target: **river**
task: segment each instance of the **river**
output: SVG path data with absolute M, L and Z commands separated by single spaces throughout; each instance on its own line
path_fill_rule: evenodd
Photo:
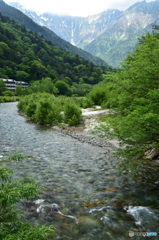
M 34 223 L 46 224 L 48 225 L 53 224 L 56 228 L 55 240 L 64 240 L 68 239 L 77 240 L 103 240 L 107 239 L 120 240 L 129 239 L 129 232 L 155 232 L 159 234 L 159 180 L 148 177 L 144 179 L 140 177 L 134 180 L 124 174 L 117 175 L 117 161 L 120 161 L 113 155 L 114 149 L 110 144 L 104 147 L 93 146 L 85 142 L 83 143 L 75 139 L 60 133 L 55 129 L 41 127 L 27 121 L 25 117 L 21 116 L 18 112 L 16 107 L 16 103 L 5 103 L 0 105 L 0 155 L 4 156 L 19 150 L 30 157 L 21 163 L 12 163 L 15 178 L 27 175 L 32 176 L 42 184 L 47 189 L 41 195 L 39 199 L 35 199 L 23 202 L 21 207 L 25 214 L 26 218 Z M 143 237 L 135 237 L 135 239 L 143 239 Z M 151 239 L 157 239 L 155 236 Z

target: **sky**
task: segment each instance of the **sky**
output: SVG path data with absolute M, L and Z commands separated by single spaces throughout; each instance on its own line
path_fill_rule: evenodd
M 114 9 L 125 10 L 132 5 L 137 2 L 140 2 L 144 0 L 3 0 L 7 3 L 14 2 L 18 2 L 26 8 L 24 9 L 32 10 L 40 14 L 40 13 L 47 12 L 60 15 L 80 16 L 84 17 L 100 13 L 108 9 Z M 146 0 L 146 2 L 149 2 L 154 0 Z

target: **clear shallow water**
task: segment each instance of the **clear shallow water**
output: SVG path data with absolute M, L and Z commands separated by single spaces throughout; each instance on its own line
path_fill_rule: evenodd
M 16 108 L 16 103 L 0 104 L 0 155 L 4 156 L 19 150 L 24 154 L 29 156 L 28 160 L 12 165 L 15 170 L 14 177 L 22 177 L 26 174 L 32 176 L 36 179 L 41 181 L 42 185 L 46 187 L 46 191 L 41 193 L 40 199 L 34 199 L 28 202 L 23 202 L 21 206 L 27 218 L 34 223 L 47 224 L 52 224 L 57 228 L 55 239 L 90 240 L 102 240 L 107 239 L 120 240 L 129 239 L 129 231 L 150 231 L 159 233 L 159 184 L 155 183 L 159 179 L 157 175 L 159 170 L 154 171 L 155 178 L 151 177 L 146 179 L 140 178 L 135 181 L 124 175 L 117 175 L 116 164 L 117 160 L 113 155 L 113 149 L 108 143 L 108 147 L 102 148 L 83 143 L 68 136 L 62 135 L 55 130 L 40 127 L 26 121 L 24 117 L 19 115 Z M 143 237 L 135 237 L 135 239 L 143 239 Z M 152 239 L 158 239 L 153 236 Z

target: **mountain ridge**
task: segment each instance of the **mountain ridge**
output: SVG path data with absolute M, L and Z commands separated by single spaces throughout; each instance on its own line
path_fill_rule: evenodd
M 112 29 L 105 31 L 103 35 L 100 36 L 91 43 L 84 48 L 87 51 L 94 55 L 101 57 L 106 61 L 113 66 L 117 66 L 120 62 L 124 60 L 128 52 L 132 51 L 134 47 L 138 44 L 138 39 L 148 31 L 152 32 L 152 27 L 149 26 L 154 25 L 158 18 L 159 14 L 159 1 L 157 1 L 146 3 L 144 0 L 143 2 L 137 3 L 132 6 L 121 14 L 118 22 L 113 25 Z
M 45 26 L 54 32 L 63 39 L 78 47 L 82 48 L 83 46 L 92 41 L 99 35 L 101 34 L 112 25 L 118 16 L 118 15 L 123 12 L 115 9 L 113 9 L 105 11 L 100 14 L 91 15 L 87 17 L 62 16 L 54 14 L 46 13 L 40 14 L 40 15 L 35 12 L 24 9 L 22 5 L 14 2 L 15 3 L 10 3 L 11 5 L 12 6 L 18 9 L 28 16 L 34 21 L 38 24 L 42 26 Z M 98 27 L 99 25 L 100 23 L 100 29 L 95 32 L 94 29 Z M 88 39 L 85 44 L 85 37 L 86 39 L 88 35 Z M 86 31 L 87 33 L 86 34 L 84 30 L 86 27 Z M 80 35 L 77 33 L 80 31 Z M 72 37 L 75 36 L 75 38 Z
M 99 14 L 94 15 L 86 17 L 73 17 L 53 15 L 46 13 L 39 15 L 39 16 L 32 12 L 31 14 L 34 15 L 34 20 L 38 23 L 49 27 L 54 30 L 54 32 L 62 38 L 83 49 L 89 52 L 93 55 L 101 58 L 110 65 L 114 67 L 118 66 L 119 62 L 123 61 L 129 51 L 133 50 L 133 49 L 138 43 L 138 38 L 145 34 L 147 30 L 152 31 L 150 26 L 154 24 L 157 20 L 159 15 L 159 0 L 148 2 L 144 1 L 138 2 L 134 4 L 124 11 L 120 11 L 115 9 L 111 9 L 106 11 Z M 51 21 L 48 19 L 52 19 Z
M 35 23 L 32 19 L 25 15 L 19 10 L 7 4 L 2 0 L 0 0 L 0 11 L 3 15 L 8 17 L 12 19 L 18 23 L 25 26 L 25 27 L 38 34 L 39 35 L 43 35 L 46 39 L 47 40 L 51 41 L 55 46 L 60 48 L 74 55 L 79 55 L 79 57 L 83 58 L 91 62 L 96 65 L 102 66 L 110 68 L 110 66 L 103 60 L 97 57 L 92 56 L 91 54 L 83 50 L 72 45 L 68 42 L 67 42 L 58 36 L 52 31 L 44 26 L 42 27 Z

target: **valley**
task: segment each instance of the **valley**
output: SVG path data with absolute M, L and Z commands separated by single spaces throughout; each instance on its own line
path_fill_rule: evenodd
M 106 240 L 124 240 L 133 236 L 140 240 L 140 234 L 157 236 L 159 232 L 159 84 L 159 17 L 159 0 L 137 2 L 126 10 L 122 11 L 111 9 L 98 14 L 87 17 L 77 17 L 43 14 L 28 11 L 15 3 L 13 7 L 0 0 L 0 226 L 0 240 L 52 240 Z M 51 0 L 46 4 L 52 4 Z
M 41 26 L 45 26 L 51 30 L 63 39 L 80 48 L 90 53 L 94 56 L 98 57 L 102 59 L 112 67 L 117 67 L 125 58 L 129 51 L 132 51 L 138 42 L 138 38 L 139 38 L 148 31 L 152 32 L 152 25 L 159 24 L 159 4 L 158 0 L 150 2 L 143 1 L 136 3 L 126 10 L 124 11 L 120 11 L 116 9 L 111 9 L 96 15 L 84 17 L 61 16 L 44 13 L 38 16 L 35 12 L 31 12 L 25 9 L 20 5 L 16 3 L 10 4 L 20 10 L 34 21 Z

